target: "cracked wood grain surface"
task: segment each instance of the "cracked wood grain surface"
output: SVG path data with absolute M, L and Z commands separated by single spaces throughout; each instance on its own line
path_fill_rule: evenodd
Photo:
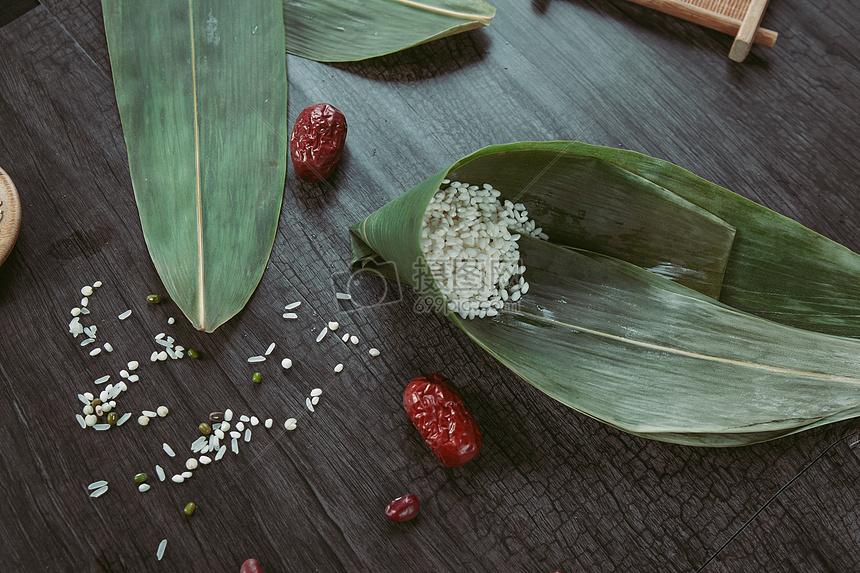
M 140 232 L 113 88 L 98 0 L 14 0 L 0 12 L 0 163 L 11 175 L 21 195 L 24 223 L 16 246 L 0 270 L 0 441 L 0 569 L 12 571 L 236 571 L 247 557 L 259 558 L 266 571 L 326 572 L 595 571 L 851 571 L 860 568 L 857 476 L 860 472 L 860 423 L 852 420 L 771 442 L 737 449 L 702 449 L 657 443 L 629 436 L 563 407 L 508 372 L 438 314 L 419 313 L 414 292 L 364 275 L 352 288 L 361 296 L 354 308 L 336 302 L 332 294 L 350 281 L 348 226 L 454 160 L 488 144 L 522 140 L 572 139 L 630 149 L 666 159 L 805 224 L 856 251 L 860 250 L 860 151 L 855 143 L 860 117 L 860 14 L 848 3 L 789 0 L 771 5 L 763 23 L 781 34 L 774 49 L 755 47 L 743 65 L 727 60 L 730 38 L 620 0 L 500 0 L 491 26 L 367 62 L 325 65 L 287 56 L 290 87 L 289 122 L 307 105 L 326 100 L 345 112 L 351 128 L 342 164 L 327 185 L 300 183 L 290 167 L 281 220 L 269 268 L 246 309 L 211 336 L 194 331 L 172 304 L 146 305 L 145 295 L 161 290 Z M 411 426 L 400 405 L 401 392 L 413 375 L 440 370 L 454 379 L 484 431 L 485 449 L 475 461 L 453 471 L 440 466 Z M 224 407 L 276 421 L 271 431 L 256 427 L 253 440 L 180 485 L 157 482 L 154 465 L 177 472 L 203 417 Z M 101 374 L 114 374 L 130 359 L 141 360 L 140 379 L 120 399 L 120 409 L 136 413 L 165 403 L 172 413 L 144 428 L 133 422 L 108 432 L 82 431 L 75 420 L 81 393 Z M 79 303 L 81 286 L 98 279 L 105 283 L 89 302 L 101 341 L 111 341 L 115 352 L 92 357 L 68 333 L 69 309 Z M 158 331 L 202 352 L 202 359 L 150 364 Z M 386 502 L 409 491 L 421 497 L 422 513 L 413 523 L 391 524 L 382 517 Z M 359 345 L 314 342 L 315 333 L 329 319 L 360 338 Z M 110 481 L 106 495 L 90 500 L 85 486 L 98 478 Z M 141 495 L 131 477 L 140 470 L 149 473 L 152 490 Z M 281 320 L 283 304 L 301 299 L 296 322 Z M 245 362 L 275 341 L 273 358 L 257 366 Z M 325 390 L 313 415 L 303 405 L 314 386 Z M 163 562 L 155 562 L 156 547 L 164 537 L 169 541 Z M 288 415 L 299 419 L 295 433 L 282 430 Z M 199 507 L 190 520 L 181 511 L 189 500 Z M 285 374 L 278 363 L 289 355 L 296 365 Z M 171 460 L 160 447 L 170 442 L 179 455 Z M 265 377 L 259 386 L 249 380 L 256 369 Z M 126 322 L 115 317 L 126 308 L 134 311 Z M 371 345 L 383 350 L 377 359 L 366 354 Z M 339 361 L 347 367 L 336 377 L 331 368 Z

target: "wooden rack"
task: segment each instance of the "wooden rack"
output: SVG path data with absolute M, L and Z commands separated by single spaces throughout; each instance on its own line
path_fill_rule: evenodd
M 740 63 L 745 59 L 754 43 L 773 48 L 778 36 L 777 32 L 759 27 L 769 0 L 627 0 L 703 26 L 736 37 L 729 52 L 729 58 Z

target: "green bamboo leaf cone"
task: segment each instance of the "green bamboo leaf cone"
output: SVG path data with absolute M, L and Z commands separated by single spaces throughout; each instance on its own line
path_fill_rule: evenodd
M 139 215 L 149 253 L 168 293 L 196 328 L 210 332 L 243 309 L 260 280 L 273 246 L 284 190 L 287 149 L 287 91 L 283 5 L 275 0 L 244 2 L 186 0 L 102 0 L 113 77 Z
M 627 432 L 663 441 L 702 446 L 729 446 L 755 443 L 860 415 L 860 256 L 790 220 L 669 163 L 632 152 L 571 142 L 525 142 L 484 148 L 441 171 L 352 227 L 353 265 L 411 284 L 429 301 L 433 301 L 481 347 L 541 391 L 579 411 Z M 489 183 L 502 192 L 501 198 L 523 203 L 551 239 L 547 242 L 523 236 L 519 245 L 531 290 L 515 305 L 493 318 L 466 320 L 448 311 L 421 253 L 420 235 L 424 211 L 444 177 L 476 184 Z

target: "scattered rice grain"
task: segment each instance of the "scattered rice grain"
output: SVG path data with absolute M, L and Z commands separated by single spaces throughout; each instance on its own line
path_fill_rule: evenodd
M 264 354 L 267 356 L 271 354 L 275 348 L 277 346 L 276 345 L 273 341 L 268 347 Z
M 284 370 L 289 369 L 292 365 L 292 360 L 288 358 L 284 358 L 281 362 L 281 365 Z
M 100 377 L 93 381 L 93 383 L 97 385 L 102 384 L 106 382 L 110 379 L 110 375 L 105 375 L 101 377 Z
M 159 544 L 157 550 L 156 556 L 158 561 L 161 561 L 163 557 L 167 544 L 167 539 L 163 539 Z
M 349 300 L 352 298 L 350 294 L 346 293 L 342 293 L 338 292 L 337 294 L 336 292 L 336 299 L 339 300 Z
M 322 395 L 323 391 L 319 388 L 315 388 L 311 390 L 310 395 L 313 397 Z
M 297 422 L 296 418 L 289 418 L 285 421 L 284 425 L 286 430 L 290 431 L 295 430 L 297 426 Z
M 176 454 L 170 446 L 170 445 L 165 442 L 164 444 L 163 442 L 163 450 L 171 457 L 175 457 Z
M 339 327 L 339 323 L 335 321 L 332 321 L 328 323 L 328 328 L 332 331 L 336 331 Z
M 100 348 L 96 348 L 92 350 L 89 353 L 90 356 L 95 356 L 101 353 L 102 349 Z
M 91 498 L 95 498 L 99 497 L 105 493 L 108 489 L 108 485 L 105 485 L 101 487 L 92 492 L 90 495 Z
M 139 485 L 138 488 L 140 492 L 145 492 L 149 490 L 151 486 L 150 485 L 146 483 L 143 483 Z
M 81 414 L 76 414 L 76 419 L 81 427 L 85 429 L 87 427 L 86 422 L 84 418 Z
M 216 455 L 215 456 L 214 460 L 217 461 L 223 458 L 227 448 L 226 445 L 221 445 Z
M 328 328 L 326 325 L 320 332 L 316 338 L 317 343 L 321 342 L 328 332 Z
M 109 483 L 105 480 L 99 480 L 89 484 L 87 488 L 89 490 L 93 490 L 98 489 L 107 485 Z
M 344 366 L 341 362 L 334 367 L 334 371 L 335 373 L 339 373 L 343 371 L 344 367 Z
M 273 425 L 273 419 L 271 418 L 269 418 L 265 420 L 264 425 L 267 429 L 272 427 Z
M 369 351 L 370 356 L 376 357 L 380 355 L 380 351 L 379 350 L 375 348 L 371 348 Z
M 297 308 L 302 304 L 301 301 L 296 301 L 294 302 L 289 304 L 285 306 L 285 310 L 292 310 Z
M 297 314 L 295 313 L 291 313 L 287 312 L 289 313 L 285 313 L 282 315 L 284 319 L 297 319 Z
M 105 431 L 110 429 L 111 425 L 106 423 L 101 423 L 103 424 L 96 424 L 92 427 L 96 430 L 101 431 Z
M 244 441 L 246 442 L 250 442 L 252 434 L 251 428 L 249 428 L 245 430 Z
M 359 342 L 359 341 L 358 337 L 353 335 L 353 336 L 350 337 L 350 341 L 353 345 L 357 345 Z
M 120 426 L 127 422 L 131 417 L 131 413 L 128 412 L 124 414 L 118 419 L 116 426 Z
M 265 356 L 252 356 L 246 360 L 250 363 L 256 363 L 263 362 L 266 360 Z
M 131 316 L 132 312 L 130 309 L 121 313 L 118 317 L 120 320 L 124 320 Z
M 313 412 L 315 411 L 310 397 L 306 398 L 306 405 L 307 409 L 311 412 Z

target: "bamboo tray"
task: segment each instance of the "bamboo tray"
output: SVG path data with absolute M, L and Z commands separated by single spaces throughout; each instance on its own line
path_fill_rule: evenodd
M 0 266 L 4 262 L 12 249 L 18 236 L 21 224 L 21 215 L 20 200 L 16 189 L 12 181 L 4 170 L 0 167 Z
M 728 55 L 733 61 L 742 62 L 749 53 L 753 43 L 773 47 L 777 38 L 777 32 L 759 27 L 769 0 L 627 0 L 717 31 L 736 36 Z

